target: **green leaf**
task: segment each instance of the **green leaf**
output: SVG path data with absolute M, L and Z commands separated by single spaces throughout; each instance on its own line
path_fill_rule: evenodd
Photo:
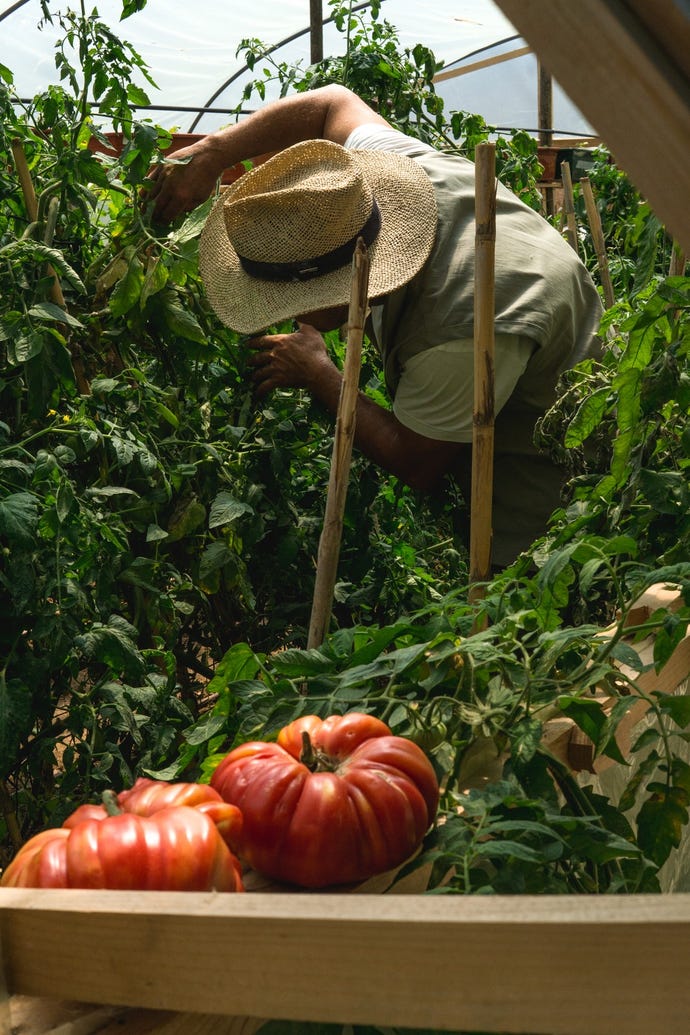
M 220 574 L 225 568 L 236 569 L 237 561 L 236 555 L 223 540 L 210 543 L 203 552 L 199 566 L 199 581 L 206 592 L 212 593 L 217 592 L 220 586 Z
M 260 667 L 260 659 L 248 645 L 243 643 L 239 643 L 232 646 L 225 654 L 216 667 L 214 674 L 206 689 L 209 694 L 217 693 L 221 695 L 232 681 L 239 680 L 254 679 Z
M 526 718 L 516 723 L 510 732 L 510 748 L 511 758 L 519 763 L 529 762 L 535 755 L 540 745 L 543 732 L 543 724 L 536 719 Z
M 332 671 L 333 663 L 329 658 L 325 657 L 321 650 L 314 648 L 306 650 L 296 649 L 288 649 L 271 656 L 271 661 L 276 672 L 290 678 L 322 674 L 322 673 Z
M 672 787 L 665 791 L 655 791 L 643 804 L 637 816 L 638 842 L 644 854 L 659 866 L 663 865 L 673 850 L 678 847 L 681 841 L 684 826 L 688 821 L 687 796 L 685 791 Z
M 194 315 L 189 311 L 183 308 L 178 302 L 166 297 L 161 308 L 161 313 L 168 329 L 174 334 L 187 340 L 202 344 L 207 344 L 206 335 Z
M 191 728 L 184 732 L 184 739 L 191 745 L 197 746 L 206 743 L 214 736 L 226 728 L 227 724 L 227 717 L 222 714 L 216 714 L 212 712 L 205 716 Z
M 146 92 L 135 84 L 129 83 L 127 86 L 127 99 L 133 106 L 146 107 L 150 105 L 150 100 Z
M 116 284 L 110 296 L 108 304 L 114 318 L 123 316 L 136 305 L 139 300 L 144 284 L 144 276 L 143 267 L 137 255 L 135 254 L 130 257 L 126 272 Z
M 638 652 L 629 644 L 623 640 L 619 640 L 611 649 L 611 656 L 624 665 L 630 668 L 633 672 L 638 673 L 642 672 L 646 667 L 642 661 Z
M 12 366 L 17 366 L 30 360 L 42 352 L 45 345 L 46 339 L 40 329 L 8 340 L 7 351 L 8 363 Z
M 655 695 L 657 699 L 657 703 L 661 712 L 670 716 L 675 723 L 682 729 L 686 729 L 690 724 L 690 695 L 686 695 L 664 694 L 660 693 Z
M 585 441 L 600 422 L 606 410 L 611 392 L 609 386 L 598 389 L 586 396 L 565 432 L 564 441 L 565 448 L 573 448 L 579 446 Z
M 30 545 L 34 537 L 34 533 L 38 523 L 38 508 L 35 498 L 27 492 L 19 492 L 8 495 L 5 499 L 0 501 L 0 534 L 5 535 L 10 542 L 26 545 Z
M 619 801 L 619 808 L 621 812 L 626 812 L 635 806 L 639 790 L 643 782 L 647 780 L 654 772 L 659 764 L 660 759 L 657 751 L 651 751 L 649 755 L 641 762 L 637 771 L 632 776 L 626 785 Z M 657 729 L 648 729 L 645 733 L 653 735 L 653 743 L 658 743 L 659 735 Z M 639 749 L 636 743 L 633 747 L 633 753 Z
M 220 492 L 212 502 L 209 518 L 209 530 L 224 525 L 231 525 L 241 516 L 248 513 L 253 514 L 254 510 L 250 505 L 239 500 L 228 492 Z
M 542 859 L 540 852 L 520 842 L 490 839 L 474 845 L 474 853 L 478 856 L 506 859 L 516 859 L 531 863 L 539 863 Z
M 577 696 L 563 695 L 558 697 L 556 702 L 563 713 L 573 720 L 578 726 L 593 742 L 595 746 L 599 745 L 601 735 L 605 728 L 607 719 L 604 709 L 599 701 Z
M 206 517 L 206 508 L 199 500 L 193 499 L 187 501 L 175 511 L 168 525 L 168 532 L 171 541 L 178 541 L 197 529 L 202 525 Z
M 95 622 L 87 632 L 75 638 L 75 643 L 88 659 L 106 665 L 116 674 L 123 674 L 128 678 L 135 679 L 142 676 L 145 670 L 144 660 L 132 638 L 133 628 L 124 622 L 117 620 L 117 616 L 112 616 L 107 626 Z
M 56 494 L 56 509 L 58 520 L 61 524 L 65 522 L 69 516 L 75 504 L 75 498 L 72 483 L 66 479 L 63 479 L 58 486 Z
M 140 297 L 140 304 L 142 308 L 150 297 L 164 288 L 169 278 L 169 273 L 165 264 L 160 256 L 156 256 L 151 258 L 147 266 Z
M 84 326 L 79 320 L 72 316 L 63 308 L 53 303 L 47 302 L 43 302 L 33 305 L 29 310 L 29 315 L 35 318 L 60 323 L 66 324 L 73 327 L 80 328 Z
M 172 244 L 182 244 L 199 237 L 207 220 L 208 215 L 216 199 L 212 197 L 191 212 L 186 218 L 181 226 L 175 230 L 169 235 L 169 239 Z
M 168 532 L 167 532 L 159 526 L 155 524 L 150 524 L 147 529 L 146 536 L 146 542 L 157 542 L 162 540 L 168 538 Z
M 9 260 L 19 260 L 34 263 L 49 262 L 60 278 L 67 281 L 78 293 L 85 293 L 86 289 L 79 276 L 66 260 L 62 252 L 30 239 L 14 240 L 0 249 L 0 255 Z

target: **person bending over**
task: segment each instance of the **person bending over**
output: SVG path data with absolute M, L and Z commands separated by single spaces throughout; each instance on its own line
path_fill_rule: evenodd
M 272 102 L 235 125 L 209 135 L 174 155 L 186 164 L 163 163 L 151 173 L 150 192 L 155 220 L 168 222 L 210 197 L 225 168 L 268 152 L 278 152 L 220 192 L 200 236 L 199 265 L 207 296 L 221 321 L 237 332 L 251 334 L 253 381 L 259 399 L 278 387 L 303 387 L 335 416 L 343 375 L 330 358 L 321 335 L 347 322 L 354 246 L 361 235 L 369 253 L 370 335 L 380 354 L 392 410 L 385 409 L 361 393 L 357 401 L 355 444 L 366 456 L 416 490 L 433 493 L 452 474 L 469 499 L 473 425 L 475 185 L 474 163 L 402 134 L 346 87 L 332 85 Z M 495 286 L 495 402 L 492 564 L 503 568 L 546 531 L 549 515 L 559 505 L 563 471 L 533 445 L 535 424 L 555 400 L 559 373 L 600 349 L 597 333 L 602 310 L 599 295 L 584 265 L 556 229 L 499 182 L 496 199 Z M 265 334 L 266 329 L 292 318 L 298 323 L 293 334 Z

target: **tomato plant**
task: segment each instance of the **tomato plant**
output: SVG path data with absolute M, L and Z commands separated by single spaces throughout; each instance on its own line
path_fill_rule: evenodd
M 358 882 L 403 863 L 417 849 L 435 817 L 439 793 L 435 772 L 422 750 L 411 741 L 392 735 L 390 729 L 374 716 L 353 712 L 323 720 L 314 715 L 299 718 L 281 730 L 276 743 L 250 742 L 237 747 L 221 761 L 210 782 L 225 800 L 240 807 L 243 817 L 241 853 L 255 870 L 276 879 L 308 888 Z
M 100 23 L 98 13 L 57 12 L 58 5 L 45 4 L 44 16 L 65 31 L 55 50 L 60 82 L 28 101 L 16 97 L 11 69 L 0 67 L 0 454 L 0 797 L 0 864 L 35 830 L 62 822 L 71 809 L 108 786 L 128 786 L 138 774 L 169 776 L 188 747 L 183 734 L 206 713 L 206 686 L 227 649 L 239 641 L 267 651 L 278 641 L 301 643 L 307 626 L 332 446 L 330 421 L 304 393 L 279 393 L 259 408 L 252 397 L 242 340 L 218 322 L 205 300 L 195 257 L 204 208 L 173 228 L 152 227 L 140 190 L 142 179 L 170 141 L 170 133 L 132 117 L 132 105 L 146 102 L 135 82 L 143 76 L 147 91 L 152 85 L 138 56 Z M 360 457 L 355 457 L 345 520 L 333 621 L 345 625 L 423 606 L 466 571 L 464 550 L 445 501 L 427 507 Z M 104 118 L 121 130 L 125 145 L 120 156 L 90 149 Z M 16 162 L 23 157 L 38 200 L 35 220 L 27 209 Z M 367 392 L 383 394 L 370 349 L 361 375 Z M 333 334 L 328 342 L 337 362 L 342 362 L 344 344 Z

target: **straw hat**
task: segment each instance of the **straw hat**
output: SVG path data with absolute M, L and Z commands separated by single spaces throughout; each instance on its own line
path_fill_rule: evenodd
M 309 140 L 290 147 L 239 178 L 232 186 L 224 190 L 210 212 L 200 240 L 199 264 L 208 297 L 220 319 L 239 333 L 254 333 L 291 317 L 349 303 L 353 253 L 358 236 L 364 237 L 370 261 L 369 298 L 378 298 L 402 286 L 416 274 L 428 257 L 435 239 L 437 214 L 432 182 L 420 166 L 408 156 L 381 151 L 351 151 L 327 140 Z

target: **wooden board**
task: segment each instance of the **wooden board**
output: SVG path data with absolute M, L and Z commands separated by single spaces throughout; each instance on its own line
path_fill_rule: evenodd
M 542 63 L 600 134 L 620 167 L 624 170 L 686 252 L 690 255 L 690 167 L 687 160 L 690 132 L 690 19 L 686 6 L 669 0 L 550 0 L 547 13 L 543 0 L 496 0 L 499 7 L 533 49 Z
M 645 1035 L 686 1031 L 690 1007 L 687 961 L 690 950 L 690 896 L 363 896 L 322 894 L 257 894 L 139 893 L 4 889 L 0 894 L 0 918 L 10 990 L 17 995 L 41 996 L 126 1007 L 239 1017 L 426 1027 L 472 1031 L 561 1035 Z

